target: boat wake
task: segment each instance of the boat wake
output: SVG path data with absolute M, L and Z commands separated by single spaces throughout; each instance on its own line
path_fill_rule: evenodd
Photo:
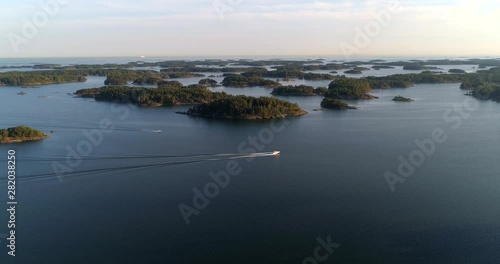
M 145 155 L 123 156 L 94 156 L 82 157 L 82 162 L 91 161 L 93 166 L 98 166 L 99 162 L 102 161 L 102 167 L 76 171 L 70 173 L 64 174 L 63 178 L 107 173 L 131 171 L 139 169 L 154 168 L 162 168 L 166 167 L 219 161 L 228 160 L 258 158 L 270 157 L 280 155 L 278 150 L 273 152 L 246 153 L 220 154 L 202 154 L 180 155 Z M 37 162 L 44 163 L 50 162 L 50 164 L 57 162 L 63 164 L 67 161 L 68 157 L 38 157 L 33 156 L 20 158 L 24 163 L 33 163 Z M 57 179 L 58 174 L 53 172 L 28 175 L 19 175 L 16 181 L 28 181 L 32 180 Z M 127 165 L 108 167 L 104 166 L 112 160 L 121 161 Z M 6 180 L 0 180 L 1 184 Z M 135 162 L 140 164 L 131 165 Z

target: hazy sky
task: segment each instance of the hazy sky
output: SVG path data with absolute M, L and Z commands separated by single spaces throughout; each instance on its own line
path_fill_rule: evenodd
M 259 0 L 92 0 L 1 0 L 0 5 L 0 57 L 136 56 L 232 56 L 343 55 L 346 48 L 354 55 L 386 56 L 397 55 L 415 56 L 438 55 L 500 55 L 500 35 L 497 30 L 500 23 L 500 5 L 497 0 L 454 1 L 424 0 L 397 1 L 401 7 L 399 12 L 392 13 L 390 23 L 382 25 L 378 34 L 369 34 L 370 45 L 356 45 L 355 38 L 368 25 L 377 30 L 373 14 L 387 11 L 393 1 L 349 1 Z M 39 3 L 67 2 L 59 5 L 60 11 L 47 14 Z M 30 30 L 28 25 L 34 22 L 36 31 Z

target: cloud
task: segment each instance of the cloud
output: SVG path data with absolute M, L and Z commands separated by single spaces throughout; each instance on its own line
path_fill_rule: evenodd
M 181 54 L 242 55 L 339 54 L 339 43 L 352 41 L 356 27 L 362 28 L 368 21 L 373 20 L 372 15 L 387 8 L 392 1 L 369 0 L 353 1 L 259 0 L 243 0 L 224 14 L 224 20 L 220 20 L 213 5 L 217 1 L 228 4 L 230 0 L 144 0 L 139 1 L 125 0 L 72 0 L 46 28 L 41 29 L 39 36 L 23 49 L 26 55 L 51 56 L 59 53 L 64 46 L 64 52 L 77 57 L 84 54 L 103 55 L 126 55 L 130 53 L 143 53 L 145 49 L 157 55 Z M 495 27 L 500 21 L 500 4 L 492 0 L 464 1 L 401 0 L 402 13 L 393 16 L 393 20 L 363 53 L 369 55 L 411 52 L 415 54 L 446 54 L 463 50 L 470 53 L 499 53 L 495 47 L 500 43 Z M 4 21 L 0 25 L 0 35 L 20 30 L 23 17 L 29 17 L 40 8 L 36 0 L 17 1 L 7 0 L 0 3 L 0 15 Z M 0 56 L 16 56 L 7 48 L 0 46 Z

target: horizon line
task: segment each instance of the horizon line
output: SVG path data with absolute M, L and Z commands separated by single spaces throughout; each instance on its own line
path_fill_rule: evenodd
M 106 56 L 102 55 L 82 56 L 37 56 L 15 57 L 0 57 L 0 59 L 69 59 L 73 58 L 77 59 L 84 58 L 136 58 L 140 59 L 153 58 L 210 58 L 214 59 L 221 58 L 226 58 L 230 59 L 239 58 L 308 58 L 318 57 L 319 60 L 322 57 L 340 58 L 350 60 L 357 58 L 424 58 L 447 58 L 451 57 L 460 58 L 487 58 L 500 59 L 500 54 L 495 55 L 493 54 L 488 55 L 484 54 L 465 55 L 463 54 L 435 55 L 358 55 L 347 58 L 343 55 L 311 54 L 313 55 L 114 55 Z

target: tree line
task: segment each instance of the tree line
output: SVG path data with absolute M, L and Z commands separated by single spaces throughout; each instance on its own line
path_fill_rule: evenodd
M 34 138 L 45 137 L 46 135 L 42 132 L 26 126 L 16 126 L 18 127 L 14 127 L 6 129 L 0 129 L 0 140 L 3 140 L 9 138 L 17 139 L 30 138 Z
M 246 96 L 227 96 L 225 98 L 211 102 L 195 106 L 188 110 L 187 114 L 189 115 L 216 118 L 249 119 L 263 119 L 284 118 L 286 117 L 302 115 L 306 113 L 296 104 L 280 100 L 270 97 L 262 97 L 258 98 Z

